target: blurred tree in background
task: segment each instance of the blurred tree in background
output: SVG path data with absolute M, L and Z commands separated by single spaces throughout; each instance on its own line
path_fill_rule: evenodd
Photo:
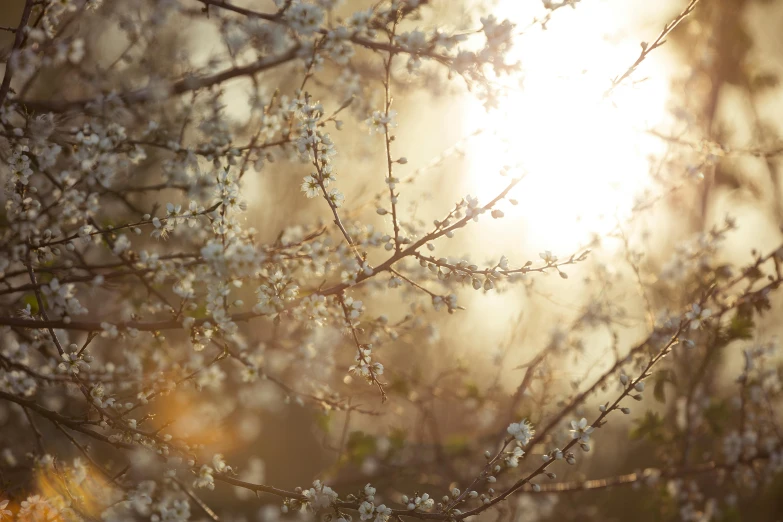
M 0 40 L 4 69 L 0 91 L 0 151 L 4 209 L 0 228 L 0 520 L 225 520 L 505 520 L 771 521 L 783 518 L 780 360 L 777 354 L 783 253 L 780 165 L 783 125 L 783 3 L 751 0 L 634 1 L 256 0 L 13 0 L 0 5 Z

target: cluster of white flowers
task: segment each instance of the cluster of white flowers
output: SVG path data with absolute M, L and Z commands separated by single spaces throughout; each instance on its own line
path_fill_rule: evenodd
M 505 460 L 506 464 L 510 467 L 518 467 L 519 463 L 519 459 L 521 459 L 525 454 L 524 450 L 517 446 L 506 456 Z
M 418 494 L 410 498 L 406 495 L 402 495 L 401 502 L 406 505 L 407 509 L 411 511 L 417 510 L 422 511 L 427 511 L 433 508 L 435 504 L 434 499 L 430 498 L 429 493 L 424 493 L 420 495 Z
M 323 484 L 319 480 L 315 480 L 311 488 L 304 490 L 302 494 L 305 496 L 307 503 L 307 507 L 315 511 L 330 507 L 338 498 L 338 494 L 331 488 Z
M 0 488 L 12 483 L 13 500 L 0 499 L 0 521 L 78 520 L 88 514 L 109 521 L 187 522 L 197 507 L 215 520 L 236 518 L 211 512 L 222 482 L 256 492 L 271 491 L 284 498 L 283 511 L 314 511 L 333 520 L 385 522 L 398 517 L 457 520 L 480 514 L 518 490 L 541 491 L 540 478 L 556 479 L 556 467 L 575 463 L 574 445 L 588 452 L 593 430 L 632 410 L 619 401 L 640 400 L 647 384 L 658 400 L 676 394 L 668 411 L 677 421 L 670 427 L 652 412 L 634 427 L 634 436 L 682 443 L 684 470 L 703 454 L 717 455 L 714 467 L 728 469 L 738 485 L 765 485 L 783 468 L 783 455 L 775 421 L 783 389 L 771 344 L 747 347 L 736 394 L 720 397 L 711 354 L 753 336 L 756 316 L 772 307 L 771 293 L 783 284 L 783 248 L 767 256 L 754 251 L 752 264 L 735 270 L 718 255 L 733 219 L 685 242 L 661 265 L 624 245 L 646 305 L 644 321 L 625 309 L 624 269 L 597 263 L 585 279 L 590 296 L 571 324 L 537 325 L 541 351 L 527 362 L 514 360 L 523 353 L 486 336 L 486 357 L 457 356 L 461 325 L 432 311 L 463 311 L 479 293 L 503 292 L 517 282 L 531 302 L 543 293 L 533 280 L 587 260 L 588 249 L 569 255 L 544 249 L 537 259 L 515 263 L 500 253 L 486 253 L 451 239 L 463 231 L 506 224 L 517 201 L 509 194 L 523 178 L 521 163 L 499 169 L 510 181 L 490 196 L 454 192 L 454 206 L 428 209 L 401 190 L 425 172 L 464 152 L 461 143 L 412 173 L 415 155 L 393 152 L 417 116 L 402 98 L 417 89 L 442 90 L 458 76 L 488 108 L 499 103 L 506 76 L 521 68 L 509 55 L 522 32 L 513 21 L 485 15 L 447 21 L 424 0 L 384 0 L 356 10 L 338 0 L 276 0 L 267 13 L 246 2 L 152 0 L 102 7 L 100 0 L 25 1 L 20 26 L 0 28 L 11 35 L 0 91 L 0 173 L 4 214 L 0 224 L 0 440 Z M 312 419 L 338 457 L 330 481 L 349 469 L 371 475 L 421 469 L 424 456 L 438 460 L 416 481 L 449 485 L 439 504 L 427 492 L 398 497 L 397 485 L 367 486 L 343 498 L 320 481 L 291 491 L 263 486 L 263 461 L 230 467 L 221 453 L 252 446 L 283 407 L 317 409 Z M 599 329 L 613 338 L 611 370 L 560 386 L 563 367 L 587 364 L 585 342 Z M 716 509 L 692 481 L 671 486 L 683 520 L 708 519 Z M 464 456 L 490 436 L 501 443 L 470 483 L 456 487 Z M 620 388 L 592 424 L 582 417 L 587 396 L 604 392 L 619 371 Z M 505 372 L 519 362 L 526 373 L 513 394 L 506 373 L 489 383 L 475 377 L 486 370 Z M 545 444 L 549 449 L 522 480 L 506 483 L 504 474 L 526 468 L 531 452 Z M 698 169 L 690 160 L 689 181 L 728 150 L 707 145 Z M 177 27 L 196 27 L 216 52 L 201 53 Z M 395 432 L 379 435 L 388 422 L 375 394 L 394 403 Z M 556 10 L 579 1 L 545 2 L 536 26 L 547 24 Z M 442 412 L 452 426 L 468 433 L 464 441 L 439 432 Z M 624 342 L 644 322 L 652 332 L 635 347 Z M 538 435 L 527 418 L 504 427 L 519 412 L 542 421 Z M 418 422 L 425 429 L 414 434 L 428 445 L 420 452 L 410 431 Z M 71 464 L 60 453 L 67 446 L 82 455 Z M 717 439 L 712 431 L 725 420 L 734 424 Z M 677 357 L 663 358 L 677 345 L 690 346 Z M 125 47 L 105 46 L 105 30 Z M 570 415 L 571 439 L 559 428 Z M 383 156 L 380 172 L 368 155 Z M 656 312 L 660 303 L 679 313 Z
M 298 287 L 288 275 L 279 270 L 277 270 L 266 278 L 267 282 L 257 288 L 258 302 L 254 308 L 257 313 L 268 314 L 282 311 L 286 303 L 294 299 L 298 294 Z
M 68 348 L 72 351 L 62 353 L 61 357 L 63 361 L 58 364 L 58 369 L 63 372 L 69 373 L 78 374 L 82 371 L 91 369 L 88 363 L 92 361 L 92 357 L 88 354 L 80 353 L 76 345 L 72 345 Z
M 511 423 L 506 431 L 524 446 L 528 445 L 535 434 L 535 431 L 531 423 L 528 420 L 524 419 L 517 423 Z
M 709 318 L 713 314 L 709 308 L 704 308 L 698 303 L 691 304 L 691 310 L 685 314 L 685 318 L 690 322 L 690 328 L 695 330 L 701 328 L 703 325 Z
M 356 363 L 348 369 L 352 373 L 362 377 L 371 383 L 375 381 L 379 375 L 383 374 L 384 368 L 382 363 L 376 361 L 372 361 L 372 345 L 368 344 L 358 348 L 358 352 L 354 359 Z
M 200 488 L 206 488 L 212 490 L 214 489 L 215 485 L 214 479 L 213 475 L 214 471 L 210 466 L 206 465 L 202 465 L 198 471 L 197 478 L 193 482 L 193 487 Z
M 723 227 L 714 228 L 708 232 L 700 234 L 686 242 L 678 243 L 672 256 L 663 266 L 659 275 L 660 280 L 673 285 L 680 284 L 704 269 L 709 269 L 714 263 L 716 253 L 726 238 L 726 233 L 737 227 L 732 217 L 726 217 Z
M 395 120 L 397 113 L 395 110 L 391 110 L 387 113 L 375 110 L 372 114 L 365 122 L 369 127 L 371 133 L 384 134 L 390 129 L 398 126 Z
M 365 500 L 360 505 L 358 510 L 360 517 L 360 519 L 364 521 L 373 520 L 373 522 L 387 522 L 392 514 L 392 509 L 385 506 L 386 504 L 374 505 L 374 498 L 377 490 L 368 483 L 363 490 Z
M 324 9 L 320 6 L 298 1 L 288 9 L 286 17 L 288 23 L 291 29 L 300 35 L 308 36 L 317 31 L 323 22 L 325 17 Z
M 53 278 L 49 283 L 41 288 L 43 294 L 46 296 L 50 311 L 56 317 L 62 317 L 67 321 L 70 316 L 83 315 L 89 312 L 80 302 L 76 296 L 75 285 L 71 283 L 61 284 L 58 278 Z

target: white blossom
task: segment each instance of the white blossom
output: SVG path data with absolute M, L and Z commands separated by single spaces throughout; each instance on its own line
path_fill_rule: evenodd
M 506 431 L 524 446 L 528 444 L 536 432 L 530 422 L 524 419 L 517 423 L 511 423 L 508 427 Z
M 571 421 L 571 432 L 574 439 L 579 439 L 580 442 L 585 443 L 589 442 L 590 436 L 594 429 L 592 426 L 588 426 L 586 418 L 583 418 L 578 421 L 574 420 Z

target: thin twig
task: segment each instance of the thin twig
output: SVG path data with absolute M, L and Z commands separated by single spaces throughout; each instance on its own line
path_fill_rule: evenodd
M 12 78 L 14 73 L 14 69 L 12 63 L 13 54 L 22 46 L 24 39 L 24 28 L 28 23 L 32 10 L 34 4 L 34 0 L 26 0 L 18 27 L 15 31 L 15 36 L 13 45 L 8 59 L 6 63 L 6 67 L 3 79 L 0 85 L 0 107 L 2 107 L 9 91 Z

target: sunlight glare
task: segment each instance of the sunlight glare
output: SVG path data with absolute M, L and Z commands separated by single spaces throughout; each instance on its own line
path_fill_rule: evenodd
M 498 174 L 503 165 L 520 165 L 527 176 L 511 195 L 520 202 L 508 215 L 523 222 L 525 238 L 551 249 L 574 249 L 586 243 L 593 233 L 605 235 L 632 209 L 635 197 L 648 182 L 649 158 L 661 146 L 643 132 L 663 119 L 668 91 L 668 79 L 660 61 L 645 60 L 643 68 L 607 99 L 602 99 L 613 78 L 625 71 L 639 53 L 638 41 L 631 46 L 626 39 L 612 41 L 604 35 L 613 28 L 629 25 L 614 2 L 580 3 L 576 10 L 560 9 L 545 31 L 535 27 L 519 38 L 513 58 L 521 60 L 524 77 L 521 85 L 510 86 L 498 109 L 488 113 L 479 104 L 467 105 L 467 129 L 484 128 L 490 130 L 467 151 L 472 191 L 484 202 L 498 194 L 509 181 Z M 496 17 L 507 17 L 521 27 L 534 16 L 530 3 L 502 0 Z

